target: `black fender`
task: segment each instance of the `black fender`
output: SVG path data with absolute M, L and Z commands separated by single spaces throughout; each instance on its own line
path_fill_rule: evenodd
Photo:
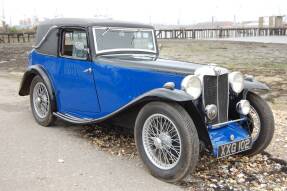
M 30 87 L 30 85 L 34 77 L 37 75 L 41 76 L 44 81 L 46 84 L 49 92 L 53 92 L 54 93 L 53 87 L 52 87 L 50 79 L 47 74 L 47 73 L 43 67 L 39 65 L 32 65 L 31 67 L 30 65 L 24 74 L 22 78 L 22 79 L 19 90 L 19 94 L 20 96 L 24 96 L 29 95 Z
M 66 120 L 71 122 L 73 123 L 82 124 L 97 123 L 112 119 L 112 118 L 117 117 L 123 113 L 127 111 L 132 111 L 132 114 L 136 114 L 137 115 L 136 109 L 139 109 L 144 105 L 149 102 L 153 101 L 180 102 L 178 103 L 190 102 L 191 100 L 191 96 L 190 96 L 185 92 L 181 90 L 175 90 L 177 89 L 172 90 L 164 88 L 158 88 L 149 91 L 139 96 L 134 98 L 133 100 L 116 110 L 109 114 L 99 118 L 93 119 L 76 119 L 76 117 L 73 117 L 73 120 L 69 120 L 67 117 Z M 58 117 L 63 118 L 69 116 L 63 116 L 64 114 L 55 113 Z
M 175 89 L 174 90 L 163 88 L 157 88 L 146 93 L 138 97 L 118 111 L 115 111 L 115 116 L 106 116 L 109 118 L 117 118 L 118 114 L 120 115 L 126 111 L 130 111 L 128 115 L 124 116 L 124 118 L 120 117 L 118 121 L 123 121 L 127 122 L 131 118 L 129 125 L 123 125 L 126 126 L 133 126 L 136 118 L 138 113 L 142 106 L 149 102 L 154 101 L 175 102 L 182 106 L 188 113 L 192 119 L 194 123 L 198 133 L 199 138 L 204 142 L 207 149 L 210 149 L 211 143 L 207 129 L 205 125 L 205 115 L 199 109 L 198 105 L 201 106 L 201 102 L 195 101 L 192 100 L 190 95 L 185 92 L 186 91 Z
M 81 119 L 74 117 L 68 116 L 64 114 L 60 113 L 54 113 L 57 117 L 61 118 L 66 121 L 77 124 L 82 124 L 105 123 L 112 123 L 120 126 L 129 127 L 133 127 L 135 123 L 136 118 L 141 108 L 146 104 L 153 101 L 176 102 L 182 106 L 188 113 L 191 117 L 197 129 L 198 134 L 200 138 L 207 145 L 205 146 L 210 146 L 211 144 L 207 130 L 204 120 L 204 115 L 199 110 L 197 106 L 197 101 L 192 101 L 191 96 L 184 91 L 176 89 L 173 90 L 164 88 L 158 88 L 149 91 L 135 98 L 131 101 L 113 112 L 107 115 L 100 118 L 94 119 Z
M 22 78 L 22 79 L 19 90 L 19 94 L 20 96 L 24 96 L 29 95 L 30 90 L 30 86 L 33 79 L 36 75 L 39 75 L 44 81 L 47 87 L 50 97 L 52 105 L 52 111 L 55 111 L 56 109 L 56 101 L 55 92 L 50 79 L 47 73 L 43 67 L 39 65 L 32 65 L 28 67 Z
M 265 91 L 270 91 L 270 88 L 264 83 L 257 81 L 253 79 L 251 80 L 245 80 L 244 83 L 243 98 L 246 99 L 246 96 L 248 92 L 253 92 L 253 93 Z
M 176 89 L 170 90 L 172 89 L 162 88 L 156 88 L 158 89 L 154 89 L 140 96 L 133 101 L 140 101 L 141 99 L 154 98 L 162 99 L 167 100 L 179 102 L 190 101 L 192 100 L 190 95 L 188 94 L 184 91 Z
M 159 101 L 174 102 L 178 102 L 182 103 L 192 101 L 190 95 L 189 95 L 185 92 L 181 90 L 174 89 L 174 90 L 163 88 L 158 88 L 149 91 L 135 98 L 131 101 L 117 110 L 101 118 L 93 120 L 95 122 L 104 120 L 112 117 L 127 110 L 132 109 L 136 107 L 141 106 L 151 101 Z

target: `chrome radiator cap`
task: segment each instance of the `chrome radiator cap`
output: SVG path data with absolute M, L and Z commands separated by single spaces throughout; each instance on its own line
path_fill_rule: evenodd
M 200 76 L 206 75 L 215 76 L 223 75 L 224 74 L 229 73 L 229 70 L 225 68 L 217 66 L 218 65 L 213 64 L 209 64 L 209 65 L 201 67 L 197 69 L 196 69 L 194 74 Z

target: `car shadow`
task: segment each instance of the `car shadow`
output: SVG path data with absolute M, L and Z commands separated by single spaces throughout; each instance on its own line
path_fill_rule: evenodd
M 81 125 L 73 124 L 67 122 L 60 119 L 57 119 L 53 128 L 57 128 L 61 129 L 65 131 L 71 132 L 72 135 L 79 137 L 88 141 L 92 144 L 96 145 L 100 150 L 109 152 L 110 154 L 120 156 L 126 156 L 129 158 L 134 158 L 137 156 L 137 152 L 134 140 L 133 129 L 104 123 L 98 124 Z

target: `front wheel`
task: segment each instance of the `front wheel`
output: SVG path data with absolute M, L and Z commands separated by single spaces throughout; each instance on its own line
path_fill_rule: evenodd
M 150 172 L 154 176 L 168 182 L 176 182 L 182 179 L 192 171 L 195 169 L 199 155 L 199 140 L 196 128 L 191 118 L 183 107 L 175 103 L 152 102 L 145 105 L 140 111 L 136 120 L 135 129 L 135 139 L 137 148 L 140 156 L 143 162 Z
M 272 112 L 272 111 L 266 102 L 259 96 L 255 94 L 250 92 L 247 96 L 247 100 L 250 102 L 251 108 L 250 112 L 247 117 L 248 119 L 248 127 L 250 131 L 252 139 L 252 148 L 243 153 L 243 154 L 250 155 L 255 155 L 262 152 L 270 143 L 273 137 L 274 131 L 274 118 Z

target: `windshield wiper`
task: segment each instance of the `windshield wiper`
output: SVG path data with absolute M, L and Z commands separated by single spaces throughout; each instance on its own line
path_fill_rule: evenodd
M 108 32 L 110 31 L 110 28 L 108 26 L 103 33 L 100 35 L 103 36 Z

